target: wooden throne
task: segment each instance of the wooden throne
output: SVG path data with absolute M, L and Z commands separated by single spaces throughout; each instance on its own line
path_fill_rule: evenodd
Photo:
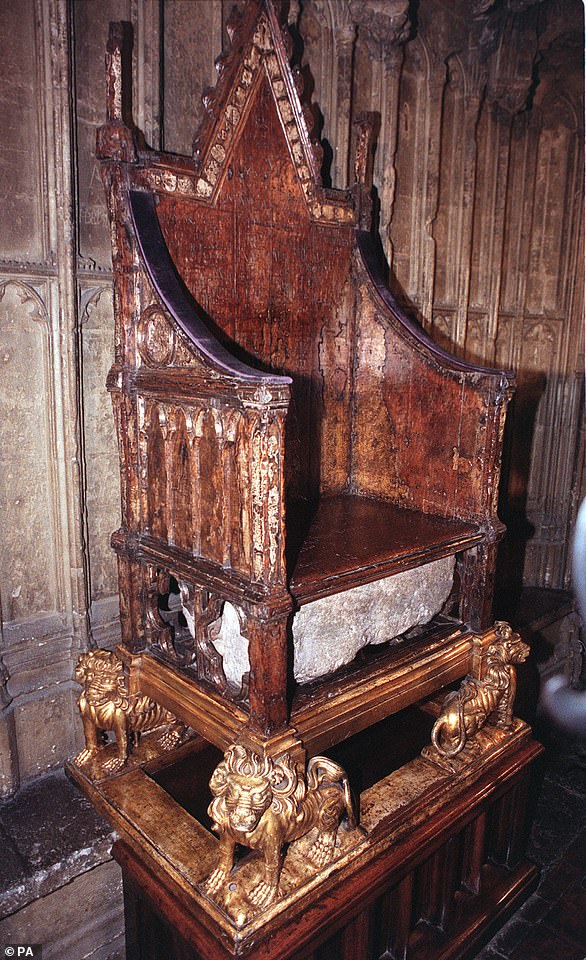
M 470 674 L 478 684 L 493 682 L 488 651 L 512 635 L 506 625 L 490 626 L 496 548 L 503 529 L 496 512 L 504 418 L 513 387 L 512 374 L 467 363 L 437 347 L 391 296 L 371 221 L 371 127 L 365 121 L 356 132 L 355 185 L 346 191 L 324 188 L 320 178 L 321 149 L 312 137 L 311 112 L 301 104 L 302 74 L 290 66 L 291 43 L 271 0 L 250 0 L 241 19 L 230 23 L 231 50 L 218 60 L 218 86 L 204 96 L 205 116 L 189 158 L 149 150 L 132 124 L 127 92 L 131 87 L 124 26 L 112 24 L 107 55 L 107 120 L 97 140 L 111 219 L 115 293 L 115 359 L 109 378 L 119 444 L 123 523 L 111 540 L 118 557 L 122 643 L 117 652 L 126 700 L 136 712 L 115 731 L 121 756 L 99 767 L 98 722 L 83 714 L 89 748 L 69 770 L 123 834 L 118 855 L 127 872 L 128 894 L 156 883 L 158 892 L 150 901 L 170 904 L 181 887 L 182 931 L 197 956 L 247 955 L 259 948 L 259 910 L 214 903 L 215 890 L 202 880 L 213 859 L 203 826 L 188 825 L 201 875 L 187 895 L 183 849 L 168 853 L 161 833 L 145 854 L 145 809 L 163 801 L 140 763 L 169 764 L 138 747 L 139 732 L 172 717 L 172 745 L 182 742 L 187 727 L 200 737 L 177 748 L 181 758 L 201 755 L 204 743 L 222 752 L 242 750 L 267 763 L 303 765 L 414 705 L 436 718 L 442 689 Z M 453 854 L 453 825 L 460 815 L 469 888 L 479 891 L 491 805 L 501 804 L 500 849 L 517 850 L 516 873 L 492 918 L 517 901 L 535 875 L 521 860 L 524 813 L 514 801 L 537 749 L 508 711 L 504 741 L 491 736 L 464 773 L 446 756 L 402 815 L 386 813 L 385 852 L 374 856 L 390 890 L 401 887 L 403 946 L 390 956 L 440 956 L 415 946 L 406 907 L 405 876 L 387 864 L 393 831 L 410 824 L 410 855 L 425 863 L 427 815 Z M 356 874 L 361 855 L 345 852 L 349 874 L 371 878 L 373 849 L 360 833 L 353 842 L 368 846 L 363 874 Z M 428 914 L 445 921 L 439 890 L 428 897 Z M 95 671 L 81 666 L 78 673 L 89 703 Z M 271 932 L 259 956 L 285 956 Z M 273 927 L 276 898 L 256 899 Z M 129 766 L 128 726 L 135 734 L 135 767 Z M 487 771 L 492 763 L 501 781 L 498 794 Z M 341 956 L 379 956 L 361 949 Z M 187 815 L 172 806 L 175 825 Z M 318 776 L 334 777 L 326 761 Z M 412 762 L 431 770 L 430 759 Z

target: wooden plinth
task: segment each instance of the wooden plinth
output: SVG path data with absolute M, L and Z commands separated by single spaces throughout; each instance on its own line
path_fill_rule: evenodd
M 212 902 L 203 891 L 202 882 L 214 864 L 217 839 L 160 785 L 174 780 L 172 774 L 158 782 L 141 767 L 95 786 L 72 766 L 69 772 L 113 823 L 122 836 L 113 849 L 124 875 L 129 960 L 226 960 L 237 957 L 249 960 L 379 960 L 444 960 L 471 956 L 481 943 L 520 904 L 537 882 L 537 869 L 524 858 L 531 765 L 541 751 L 525 725 L 518 721 L 513 734 L 486 759 L 453 776 L 418 756 L 361 792 L 361 822 L 368 832 L 364 841 L 343 837 L 336 861 L 318 875 L 313 874 L 295 844 L 289 849 L 283 870 L 280 900 L 260 913 L 253 911 L 246 917 L 230 915 L 230 902 Z M 202 781 L 208 776 L 204 749 L 182 748 L 183 765 L 192 770 L 190 791 L 197 793 L 192 771 L 201 769 Z M 246 862 L 234 872 L 234 884 L 246 885 Z M 200 749 L 201 761 L 189 768 L 189 752 Z

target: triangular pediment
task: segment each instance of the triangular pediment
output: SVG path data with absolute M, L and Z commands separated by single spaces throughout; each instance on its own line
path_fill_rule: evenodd
M 219 79 L 216 88 L 203 96 L 207 114 L 194 141 L 194 156 L 197 173 L 195 188 L 198 197 L 210 203 L 215 202 L 230 166 L 230 161 L 258 102 L 258 91 L 265 77 L 269 85 L 293 167 L 309 212 L 313 218 L 348 222 L 355 220 L 351 204 L 337 202 L 326 196 L 321 186 L 319 146 L 312 143 L 312 132 L 307 121 L 310 112 L 302 105 L 297 87 L 300 83 L 300 74 L 295 75 L 289 63 L 291 37 L 280 26 L 272 0 L 250 0 L 241 19 L 232 31 L 231 49 L 218 60 Z

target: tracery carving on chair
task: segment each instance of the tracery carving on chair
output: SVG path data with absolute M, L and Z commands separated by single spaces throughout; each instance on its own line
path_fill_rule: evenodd
M 178 578 L 173 582 L 170 572 L 147 566 L 147 579 L 145 589 L 145 611 L 146 633 L 149 644 L 157 648 L 164 658 L 181 666 L 190 666 L 195 669 L 197 677 L 210 683 L 221 693 L 227 693 L 228 686 L 223 667 L 223 659 L 214 642 L 220 629 L 223 600 L 209 591 Z
M 191 654 L 191 661 L 196 667 L 198 679 L 208 681 L 222 693 L 226 693 L 228 685 L 223 667 L 223 660 L 214 643 L 220 621 L 223 602 L 219 596 L 211 594 L 208 590 L 197 588 L 184 581 L 178 581 L 182 610 L 187 622 L 187 626 L 192 639 L 190 646 Z
M 136 336 L 137 364 L 155 368 L 168 366 L 185 367 L 199 371 L 207 379 L 214 379 L 214 372 L 204 365 L 194 353 L 193 348 L 181 330 L 174 322 L 161 304 L 157 292 L 145 270 L 139 266 L 140 296 L 139 316 L 136 322 Z
M 145 632 L 150 646 L 159 646 L 160 650 L 173 660 L 179 662 L 183 662 L 176 650 L 174 640 L 174 631 L 172 625 L 162 617 L 159 605 L 161 598 L 170 594 L 170 576 L 167 571 L 146 567 L 145 599 Z

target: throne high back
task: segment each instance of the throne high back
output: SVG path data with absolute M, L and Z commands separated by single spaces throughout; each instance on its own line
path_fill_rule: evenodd
M 203 97 L 206 114 L 189 158 L 148 150 L 132 124 L 126 92 L 131 87 L 123 24 L 112 24 L 108 49 L 108 117 L 97 138 L 111 217 L 115 292 L 115 360 L 109 378 L 118 434 L 122 489 L 122 525 L 111 539 L 119 561 L 122 649 L 133 688 L 156 698 L 220 749 L 248 737 L 269 752 L 295 748 L 313 753 L 468 672 L 472 646 L 470 630 L 489 626 L 496 545 L 502 531 L 496 512 L 502 433 L 513 377 L 464 362 L 438 348 L 400 308 L 387 288 L 382 261 L 370 226 L 370 127 L 364 123 L 357 134 L 356 184 L 346 192 L 322 187 L 320 147 L 312 138 L 310 112 L 301 104 L 301 74 L 290 67 L 290 38 L 279 22 L 272 0 L 250 0 L 240 21 L 228 23 L 232 49 L 218 60 L 218 86 Z M 370 643 L 372 656 L 353 654 Z

